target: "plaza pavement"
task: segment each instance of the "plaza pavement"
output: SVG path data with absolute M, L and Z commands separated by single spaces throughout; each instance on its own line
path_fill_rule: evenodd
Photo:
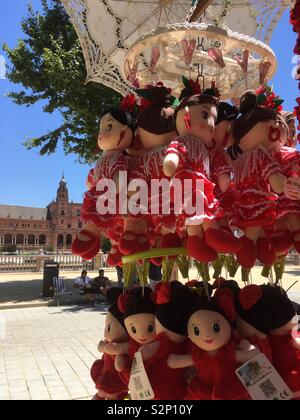
M 65 400 L 90 399 L 95 393 L 94 385 L 90 377 L 90 368 L 98 356 L 97 351 L 97 343 L 102 339 L 105 317 L 104 306 L 92 308 L 66 307 L 35 308 L 6 310 L 0 311 L 0 400 Z

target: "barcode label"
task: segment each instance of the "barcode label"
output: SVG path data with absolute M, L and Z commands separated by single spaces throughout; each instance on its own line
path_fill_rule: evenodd
M 138 391 L 142 390 L 143 388 L 142 381 L 141 383 L 141 378 L 139 377 L 133 377 L 133 381 L 135 389 Z
M 289 400 L 293 398 L 293 394 L 274 367 L 264 354 L 260 353 L 254 358 L 237 369 L 236 373 L 239 379 L 253 400 Z
M 137 352 L 135 355 L 132 365 L 131 374 L 129 383 L 129 387 L 130 395 L 132 400 L 151 400 L 155 397 L 145 369 L 141 353 Z

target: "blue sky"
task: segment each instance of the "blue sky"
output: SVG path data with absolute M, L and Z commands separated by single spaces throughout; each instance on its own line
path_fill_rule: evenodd
M 53 155 L 40 157 L 37 150 L 27 151 L 23 145 L 26 139 L 39 136 L 59 126 L 61 121 L 59 114 L 47 114 L 43 113 L 41 104 L 37 104 L 30 108 L 14 105 L 10 99 L 5 96 L 8 91 L 18 89 L 6 80 L 0 80 L 0 142 L 1 146 L 0 161 L 1 174 L 0 189 L 0 204 L 5 204 L 44 207 L 55 197 L 57 187 L 63 171 L 68 185 L 70 198 L 80 203 L 84 189 L 85 179 L 89 168 L 76 162 L 76 156 L 65 156 L 61 148 Z M 289 16 L 288 10 L 274 33 L 271 45 L 278 57 L 279 65 L 278 73 L 273 81 L 276 92 L 285 99 L 285 109 L 293 109 L 297 92 L 297 84 L 291 77 L 292 67 L 293 50 L 296 38 L 288 22 Z M 5 41 L 12 48 L 22 36 L 20 25 L 21 20 L 26 14 L 26 6 L 29 0 L 10 0 L 1 4 L 0 27 L 0 55 L 6 56 L 1 47 Z M 40 6 L 40 0 L 30 0 L 31 4 L 36 8 Z

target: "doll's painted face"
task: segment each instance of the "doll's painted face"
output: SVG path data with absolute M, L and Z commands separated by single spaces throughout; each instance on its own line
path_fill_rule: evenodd
M 149 150 L 150 150 L 156 147 L 167 145 L 176 137 L 176 133 L 175 129 L 174 131 L 162 134 L 157 134 L 151 133 L 142 128 L 138 127 L 138 135 L 140 139 L 142 145 L 144 149 Z
M 209 104 L 200 104 L 198 105 L 194 105 L 189 108 L 190 119 L 190 123 L 191 129 L 189 130 L 186 125 L 185 118 L 187 109 L 183 109 L 178 112 L 176 121 L 176 125 L 178 133 L 182 136 L 188 134 L 190 134 L 202 140 L 208 145 L 210 145 L 215 135 L 215 126 L 217 118 L 217 109 L 215 105 Z
M 132 144 L 126 150 L 127 153 L 132 157 L 138 157 L 144 154 L 147 150 L 142 143 L 138 129 L 136 129 L 134 134 L 134 138 Z
M 288 139 L 286 143 L 286 146 L 293 148 L 296 148 L 297 142 L 297 137 L 296 124 L 295 120 L 293 120 L 288 123 L 289 132 L 288 135 Z
M 106 318 L 104 334 L 105 340 L 108 342 L 121 342 L 126 341 L 127 338 L 128 340 L 128 335 L 126 331 L 116 317 L 111 314 L 113 313 L 108 312 Z
M 201 310 L 194 313 L 191 317 L 188 323 L 188 334 L 190 339 L 195 345 L 201 349 L 209 352 L 218 350 L 225 346 L 230 340 L 232 332 L 231 327 L 227 320 L 220 314 L 216 312 L 205 310 Z
M 255 149 L 260 146 L 263 146 L 266 150 L 271 151 L 276 150 L 282 141 L 286 141 L 287 137 L 286 131 L 283 126 L 276 121 L 270 120 L 271 121 L 261 122 L 257 123 L 241 140 L 239 146 L 243 151 L 247 151 Z M 279 130 L 279 136 L 277 141 L 272 141 L 271 136 L 276 134 L 275 130 Z
M 105 151 L 114 150 L 125 150 L 131 145 L 133 137 L 132 130 L 127 126 L 123 124 L 118 121 L 109 113 L 102 117 L 100 124 L 100 129 L 98 139 L 98 145 L 100 149 Z
M 156 335 L 155 326 L 155 318 L 154 314 L 138 314 L 127 317 L 125 320 L 125 325 L 128 333 L 133 340 L 142 345 L 150 343 L 154 341 Z

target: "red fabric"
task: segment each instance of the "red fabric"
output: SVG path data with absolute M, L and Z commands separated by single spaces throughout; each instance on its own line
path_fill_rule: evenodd
M 167 366 L 167 361 L 170 354 L 175 354 L 182 355 L 187 353 L 187 341 L 181 343 L 177 343 L 170 340 L 164 332 L 156 337 L 156 341 L 160 341 L 160 345 L 154 357 L 146 362 L 146 368 L 147 374 L 155 395 L 154 400 L 183 400 L 186 390 L 185 369 L 172 369 Z
M 184 180 L 190 180 L 192 183 L 191 197 L 185 197 L 186 199 L 190 198 L 190 205 L 195 206 L 197 196 L 203 196 L 203 214 L 199 216 L 195 214 L 190 214 L 184 210 L 188 207 L 183 208 L 183 220 L 193 218 L 194 220 L 199 219 L 199 224 L 206 220 L 212 220 L 216 218 L 218 207 L 218 202 L 214 194 L 215 184 L 209 180 L 210 174 L 210 161 L 209 152 L 201 140 L 189 135 L 188 136 L 180 137 L 171 142 L 167 150 L 166 155 L 175 154 L 179 157 L 179 165 L 173 179 L 179 179 L 184 186 Z M 197 188 L 196 181 L 203 181 L 203 188 Z
M 122 171 L 127 172 L 129 163 L 128 157 L 124 155 L 122 151 L 113 151 L 109 152 L 104 152 L 98 161 L 94 169 L 90 171 L 88 179 L 93 186 L 89 191 L 85 193 L 84 200 L 81 212 L 81 219 L 86 223 L 91 221 L 95 223 L 95 225 L 99 227 L 105 236 L 117 242 L 123 230 L 123 217 L 119 213 L 119 204 L 118 195 L 117 193 L 116 214 L 112 214 L 100 215 L 97 211 L 97 200 L 101 194 L 101 193 L 97 191 L 97 182 L 103 179 L 113 180 L 118 173 Z
M 248 337 L 247 341 L 254 346 L 259 349 L 261 353 L 265 354 L 265 356 L 270 360 L 268 361 L 272 362 L 272 351 L 269 340 L 268 338 L 264 339 L 261 339 L 257 337 L 254 336 L 249 338 Z
M 276 159 L 280 166 L 283 174 L 288 178 L 299 175 L 300 169 L 300 152 L 295 149 L 287 147 L 283 147 L 279 152 L 274 153 L 274 158 Z M 276 207 L 276 213 L 278 219 L 292 214 L 296 214 L 300 215 L 300 200 L 292 200 L 287 198 L 283 193 L 279 195 Z
M 273 364 L 276 369 L 293 392 L 300 392 L 300 351 L 296 349 L 293 345 L 293 340 L 291 334 L 281 336 L 279 335 L 271 335 L 269 338 L 272 351 L 273 359 Z
M 97 390 L 103 392 L 108 395 L 115 395 L 125 393 L 128 391 L 128 387 L 121 379 L 118 373 L 115 369 L 114 365 L 115 357 L 107 354 L 103 354 L 102 359 L 96 361 L 93 365 L 91 369 L 91 376 L 95 384 Z
M 214 357 L 210 356 L 209 353 L 200 349 L 193 344 L 192 343 L 191 352 L 195 367 L 199 375 L 193 379 L 187 390 L 186 397 L 185 399 L 189 400 L 234 400 L 249 399 L 249 396 L 237 377 L 235 371 L 239 366 L 236 360 L 235 352 L 236 352 L 237 345 L 236 340 L 232 339 L 224 348 L 220 349 Z
M 236 200 L 234 204 L 234 215 L 231 224 L 241 229 L 252 226 L 268 226 L 273 225 L 276 218 L 276 201 L 278 196 L 272 192 L 268 178 L 275 173 L 281 173 L 280 167 L 277 161 L 263 148 L 258 149 L 241 154 L 237 161 L 235 166 L 236 184 Z

